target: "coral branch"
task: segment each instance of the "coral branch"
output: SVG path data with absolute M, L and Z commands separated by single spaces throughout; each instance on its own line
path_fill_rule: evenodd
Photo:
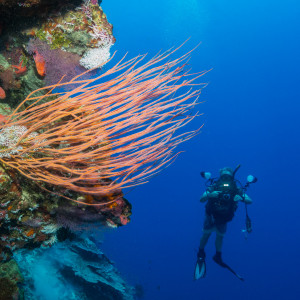
M 146 56 L 140 56 L 127 61 L 122 60 L 109 70 L 95 78 L 86 79 L 81 75 L 66 83 L 60 83 L 34 91 L 25 99 L 1 127 L 0 138 L 6 142 L 1 144 L 0 160 L 3 164 L 15 169 L 32 180 L 58 186 L 78 192 L 94 195 L 104 195 L 125 188 L 144 183 L 147 179 L 172 162 L 175 157 L 174 150 L 179 144 L 195 135 L 197 131 L 175 134 L 181 128 L 196 117 L 188 114 L 197 102 L 202 86 L 199 84 L 197 89 L 193 90 L 195 80 L 206 72 L 190 75 L 184 71 L 184 63 L 189 59 L 189 53 L 173 60 L 165 61 L 176 49 L 156 56 L 144 64 L 140 64 Z M 45 95 L 36 94 L 42 90 L 51 90 Z M 18 132 L 14 135 L 13 129 L 22 128 L 22 134 Z M 56 91 L 63 89 L 70 88 L 66 91 Z

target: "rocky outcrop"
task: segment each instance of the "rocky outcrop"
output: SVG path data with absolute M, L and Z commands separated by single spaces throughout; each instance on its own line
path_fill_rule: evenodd
M 15 257 L 23 275 L 25 284 L 24 289 L 25 299 L 37 299 L 37 295 L 43 300 L 49 291 L 54 295 L 52 299 L 85 300 L 97 300 L 101 299 L 110 300 L 134 300 L 136 292 L 135 289 L 127 285 L 109 259 L 102 253 L 91 239 L 87 238 L 72 241 L 68 241 L 57 244 L 46 250 L 37 249 L 33 251 L 23 250 L 16 252 Z

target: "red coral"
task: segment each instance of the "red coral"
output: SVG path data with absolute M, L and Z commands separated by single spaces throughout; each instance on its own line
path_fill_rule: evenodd
M 25 64 L 23 67 L 23 61 L 22 59 L 19 65 L 12 65 L 12 67 L 16 69 L 15 72 L 15 74 L 20 75 L 26 72 L 27 70 L 27 68 Z

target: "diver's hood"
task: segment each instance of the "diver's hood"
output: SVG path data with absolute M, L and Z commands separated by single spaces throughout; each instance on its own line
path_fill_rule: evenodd
M 233 173 L 229 171 L 225 170 L 226 171 L 222 171 L 220 175 L 220 177 L 222 177 L 226 175 L 231 176 L 229 177 L 233 177 Z
M 223 177 L 228 176 L 232 178 L 234 177 L 234 172 L 231 168 L 227 167 L 226 167 L 220 170 L 220 177 Z

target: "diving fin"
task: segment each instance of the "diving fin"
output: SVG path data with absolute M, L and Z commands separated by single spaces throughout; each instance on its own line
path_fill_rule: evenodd
M 194 275 L 194 279 L 197 280 L 201 278 L 204 278 L 206 274 L 206 266 L 205 259 L 203 258 L 198 258 L 197 261 L 195 268 Z
M 224 268 L 228 269 L 231 272 L 239 279 L 242 281 L 244 281 L 244 278 L 237 273 L 229 266 L 225 263 L 223 262 L 221 256 L 216 254 L 216 255 L 213 256 L 213 260 L 219 265 Z

